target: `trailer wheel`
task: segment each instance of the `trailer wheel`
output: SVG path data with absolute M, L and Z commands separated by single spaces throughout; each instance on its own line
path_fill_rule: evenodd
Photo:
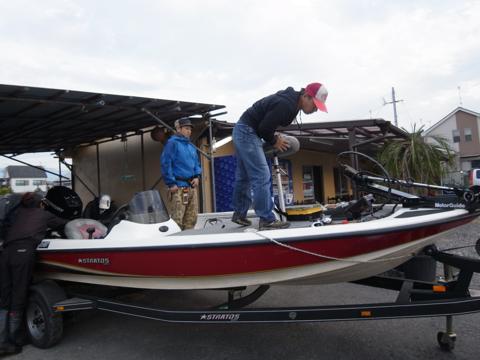
M 437 333 L 437 339 L 441 349 L 444 351 L 451 351 L 455 348 L 456 334 L 443 332 L 442 331 Z
M 63 334 L 63 320 L 61 314 L 54 313 L 46 299 L 36 292 L 30 298 L 27 308 L 26 315 L 26 325 L 29 338 L 33 345 L 40 348 L 48 348 L 59 342 Z

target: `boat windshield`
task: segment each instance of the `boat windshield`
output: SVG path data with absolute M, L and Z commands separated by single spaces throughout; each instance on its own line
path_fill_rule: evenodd
M 147 190 L 149 191 L 140 192 L 135 195 L 129 203 L 129 220 L 135 222 L 144 224 L 159 223 L 164 222 L 169 220 L 169 215 L 162 200 L 158 191 L 156 190 Z

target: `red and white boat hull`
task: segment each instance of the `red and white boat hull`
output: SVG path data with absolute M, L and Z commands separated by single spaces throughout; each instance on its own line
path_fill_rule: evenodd
M 53 239 L 44 240 L 38 249 L 42 277 L 59 280 L 127 287 L 161 289 L 206 289 L 282 283 L 293 284 L 332 283 L 358 280 L 381 273 L 402 264 L 426 246 L 432 244 L 437 236 L 469 222 L 478 215 L 459 209 L 432 213 L 419 209 L 414 217 L 411 210 L 401 209 L 391 216 L 373 221 L 357 223 L 253 232 L 240 227 L 238 232 L 220 233 L 199 233 L 192 236 L 174 232 L 161 237 L 158 232 L 159 223 L 147 225 L 122 222 L 125 230 L 110 233 L 105 239 L 91 240 Z M 130 235 L 126 228 L 135 229 Z

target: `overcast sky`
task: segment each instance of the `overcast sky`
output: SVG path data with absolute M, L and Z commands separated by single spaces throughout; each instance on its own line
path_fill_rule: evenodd
M 86 91 L 220 104 L 226 105 L 228 114 L 220 119 L 235 122 L 244 110 L 256 100 L 288 86 L 299 89 L 310 82 L 323 82 L 329 90 L 328 114 L 319 113 L 302 117 L 303 121 L 335 121 L 378 117 L 393 121 L 393 105 L 384 105 L 384 101 L 391 101 L 391 88 L 395 87 L 398 103 L 399 126 L 410 130 L 413 124 L 430 126 L 460 105 L 480 113 L 480 1 L 405 0 L 401 1 L 350 0 L 239 0 L 235 1 L 205 0 L 194 1 L 132 0 L 44 0 L 40 1 L 0 0 L 0 83 Z M 47 159 L 36 161 L 46 165 Z M 0 159 L 0 167 L 6 162 Z

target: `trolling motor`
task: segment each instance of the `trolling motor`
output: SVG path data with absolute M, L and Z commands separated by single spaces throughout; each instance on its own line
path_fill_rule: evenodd
M 392 178 L 384 167 L 374 159 L 369 156 L 359 152 L 351 151 L 339 153 L 338 158 L 345 155 L 357 155 L 362 157 L 373 163 L 382 171 L 382 175 L 372 174 L 373 173 L 358 170 L 347 164 L 338 161 L 347 177 L 348 177 L 361 189 L 395 201 L 400 203 L 405 207 L 413 207 L 418 206 L 451 209 L 455 208 L 462 209 L 466 209 L 472 212 L 480 207 L 480 193 L 472 190 L 463 188 L 419 183 L 412 180 L 403 180 Z M 392 186 L 408 188 L 418 188 L 432 190 L 442 191 L 445 195 L 435 196 L 420 196 L 412 194 L 396 189 L 392 188 Z
M 282 213 L 285 213 L 286 209 L 283 189 L 281 175 L 288 175 L 279 167 L 279 158 L 283 158 L 294 154 L 299 151 L 300 145 L 299 140 L 292 136 L 281 135 L 288 143 L 288 148 L 286 151 L 280 152 L 271 145 L 269 144 L 264 145 L 264 151 L 267 158 L 271 158 L 273 163 L 273 167 L 277 185 L 278 193 L 279 208 Z
M 271 145 L 264 145 L 264 151 L 267 158 L 271 158 L 273 165 L 273 171 L 272 178 L 274 178 L 277 185 L 278 193 L 278 207 L 275 211 L 290 221 L 295 220 L 310 220 L 317 219 L 321 216 L 322 208 L 318 206 L 292 206 L 287 208 L 285 203 L 284 190 L 282 184 L 282 175 L 288 175 L 279 165 L 279 158 L 284 158 L 294 154 L 300 149 L 300 142 L 296 137 L 290 136 L 282 135 L 287 142 L 289 146 L 286 151 L 280 152 Z

